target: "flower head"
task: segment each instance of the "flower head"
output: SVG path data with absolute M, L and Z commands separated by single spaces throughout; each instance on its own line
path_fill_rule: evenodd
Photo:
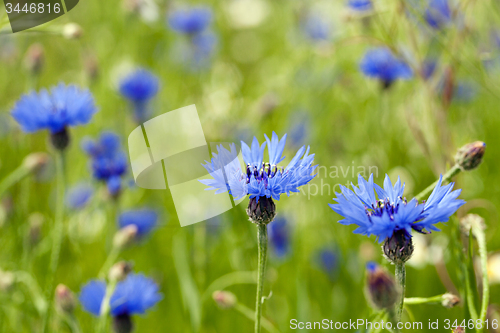
M 312 166 L 314 154 L 309 155 L 309 148 L 302 147 L 286 167 L 278 165 L 284 160 L 283 153 L 286 141 L 286 135 L 280 140 L 274 131 L 270 140 L 265 134 L 266 142 L 261 145 L 255 137 L 250 148 L 246 143 L 242 142 L 242 153 L 246 168 L 246 172 L 242 172 L 237 156 L 234 143 L 230 147 L 231 151 L 226 150 L 222 145 L 217 147 L 218 153 L 213 153 L 212 161 L 203 165 L 213 178 L 199 181 L 208 186 L 207 190 L 216 190 L 216 194 L 228 191 L 237 200 L 249 194 L 250 200 L 247 213 L 252 221 L 259 224 L 272 222 L 276 214 L 273 200 L 279 200 L 281 195 L 285 193 L 289 196 L 291 192 L 299 192 L 298 187 L 306 184 L 316 176 L 312 174 L 316 166 Z M 264 161 L 264 151 L 267 143 L 268 150 L 268 161 Z
M 139 210 L 131 210 L 123 212 L 118 218 L 118 224 L 120 229 L 130 225 L 136 226 L 137 230 L 137 236 L 140 237 L 144 236 L 150 233 L 154 228 L 157 224 L 158 217 L 157 213 L 153 210 L 149 209 L 141 209 Z
M 66 204 L 69 208 L 74 209 L 82 209 L 88 204 L 92 197 L 94 193 L 94 189 L 90 184 L 86 183 L 79 183 L 70 189 L 67 194 L 66 199 Z
M 440 230 L 434 225 L 440 222 L 447 222 L 449 218 L 465 201 L 457 199 L 461 190 L 452 191 L 453 183 L 441 187 L 442 175 L 436 186 L 426 202 L 419 204 L 415 198 L 408 202 L 403 196 L 404 187 L 399 178 L 394 187 L 386 174 L 383 188 L 373 183 L 373 173 L 367 182 L 360 174 L 358 180 L 358 188 L 352 184 L 353 191 L 341 185 L 341 193 L 336 193 L 335 204 L 328 204 L 333 210 L 345 218 L 338 222 L 345 225 L 355 224 L 359 227 L 353 232 L 368 236 L 375 235 L 379 242 L 390 238 L 395 234 L 401 232 L 407 239 L 411 237 L 412 229 L 421 233 Z
M 367 277 L 366 296 L 375 308 L 384 309 L 391 309 L 396 303 L 400 294 L 400 292 L 392 276 L 387 273 L 387 271 L 374 262 L 369 262 L 367 265 Z
M 435 29 L 442 29 L 450 22 L 452 18 L 452 14 L 448 0 L 429 0 L 428 6 L 425 12 L 425 19 L 430 26 Z
M 277 257 L 284 257 L 288 253 L 290 245 L 290 238 L 289 225 L 286 219 L 281 217 L 277 217 L 269 226 L 269 241 L 270 245 Z
M 261 146 L 255 136 L 250 148 L 246 143 L 241 142 L 243 158 L 246 165 L 246 171 L 242 172 L 236 153 L 235 145 L 231 144 L 231 151 L 226 150 L 223 146 L 217 147 L 218 154 L 214 153 L 211 161 L 203 165 L 214 179 L 202 180 L 199 181 L 208 186 L 207 190 L 216 190 L 216 194 L 225 192 L 229 190 L 232 196 L 239 199 L 247 195 L 258 202 L 260 198 L 272 198 L 279 201 L 281 194 L 285 193 L 289 196 L 291 192 L 299 192 L 298 187 L 306 184 L 315 177 L 311 174 L 317 166 L 312 166 L 314 154 L 309 155 L 309 147 L 302 146 L 286 167 L 278 165 L 286 158 L 282 155 L 286 141 L 286 135 L 280 140 L 274 131 L 271 140 L 265 135 L 266 141 Z M 268 152 L 268 161 L 264 161 L 264 151 L 267 143 Z M 223 175 L 224 170 L 227 176 Z
M 140 67 L 123 78 L 119 85 L 119 90 L 121 94 L 133 104 L 135 117 L 138 122 L 142 122 L 146 120 L 149 115 L 149 110 L 147 106 L 148 102 L 156 95 L 159 89 L 159 78 L 147 70 Z
M 200 33 L 206 29 L 210 25 L 212 18 L 212 12 L 209 8 L 201 6 L 195 6 L 197 7 L 186 8 L 177 10 L 171 13 L 168 18 L 168 23 L 171 28 L 175 31 L 180 33 L 191 34 L 196 34 Z
M 140 314 L 144 314 L 147 310 L 155 305 L 162 297 L 158 290 L 158 286 L 152 279 L 148 278 L 141 274 L 129 274 L 125 280 L 118 282 L 110 300 L 110 312 L 112 316 L 116 316 Z M 101 311 L 101 305 L 105 295 L 106 289 L 106 285 L 104 281 L 98 280 L 92 280 L 84 286 L 83 285 L 79 298 L 82 305 L 87 312 L 99 316 Z
M 371 0 L 348 0 L 348 7 L 354 11 L 363 12 L 369 11 L 373 9 L 373 5 Z
M 333 276 L 338 267 L 339 259 L 338 253 L 330 249 L 324 249 L 320 251 L 319 256 L 319 260 L 321 267 L 325 272 L 328 276 Z
M 97 140 L 86 138 L 82 141 L 82 149 L 91 157 L 91 166 L 93 177 L 98 180 L 106 183 L 109 192 L 113 195 L 118 194 L 121 189 L 121 177 L 126 173 L 128 164 L 127 157 L 121 146 L 120 137 L 116 134 L 112 132 L 102 132 L 100 136 Z
M 303 31 L 308 38 L 313 41 L 325 41 L 331 38 L 331 26 L 329 22 L 326 18 L 322 16 L 317 13 L 309 13 L 303 22 L 302 27 Z
M 398 79 L 410 79 L 413 75 L 412 70 L 408 64 L 394 55 L 391 50 L 385 47 L 382 47 L 374 49 L 368 51 L 363 58 L 360 64 L 361 70 L 366 76 L 379 79 L 385 88 L 391 86 L 394 81 Z
M 24 95 L 18 100 L 12 111 L 13 118 L 20 124 L 23 131 L 28 132 L 34 132 L 43 129 L 48 129 L 52 135 L 64 131 L 66 127 L 80 125 L 88 123 L 97 111 L 92 95 L 87 89 L 83 90 L 74 85 L 65 85 L 62 83 L 51 88 L 50 91 L 43 89 L 38 93 L 34 91 Z

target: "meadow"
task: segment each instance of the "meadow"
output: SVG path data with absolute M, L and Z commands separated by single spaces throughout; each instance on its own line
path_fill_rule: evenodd
M 263 283 L 262 332 L 310 331 L 293 326 L 291 322 L 391 321 L 392 306 L 373 304 L 374 293 L 391 291 L 382 284 L 369 285 L 375 271 L 393 278 L 398 267 L 406 267 L 406 301 L 402 322 L 423 322 L 423 329 L 403 328 L 402 332 L 429 331 L 428 322 L 439 322 L 439 331 L 453 331 L 444 325 L 481 321 L 482 327 L 466 327 L 467 332 L 500 332 L 492 323 L 500 321 L 500 232 L 498 224 L 500 202 L 499 143 L 500 112 L 500 3 L 490 0 L 351 0 L 347 1 L 253 0 L 200 1 L 195 3 L 160 0 L 81 0 L 73 10 L 47 24 L 12 34 L 4 9 L 0 9 L 0 304 L 0 332 L 253 332 L 257 284 Z M 136 186 L 129 158 L 128 135 L 145 121 L 194 103 L 211 153 L 217 153 L 213 142 L 237 143 L 238 151 L 256 137 L 261 144 L 275 132 L 281 138 L 287 133 L 283 162 L 275 163 L 241 174 L 242 202 L 230 210 L 198 223 L 181 227 L 171 189 L 153 190 Z M 385 177 L 404 183 L 404 195 L 384 201 L 376 187 L 379 208 L 364 206 L 370 222 L 387 207 L 410 207 L 414 196 L 422 203 L 431 192 L 421 193 L 444 174 L 443 186 L 451 181 L 461 192 L 457 200 L 421 212 L 414 222 L 435 219 L 428 224 L 396 226 L 394 232 L 411 232 L 414 252 L 406 264 L 394 265 L 384 257 L 382 248 L 394 231 L 365 229 L 356 235 L 356 226 L 337 223 L 356 209 L 351 204 L 333 201 L 360 181 L 357 174 L 383 187 Z M 312 166 L 304 164 L 291 193 L 282 189 L 279 200 L 249 182 L 257 179 L 259 186 L 288 171 L 284 169 L 303 145 L 310 148 Z M 258 231 L 268 231 L 267 266 L 262 282 L 258 279 Z M 264 203 L 274 202 L 269 224 L 246 210 L 256 195 Z M 231 190 L 232 204 L 238 200 L 235 188 L 227 178 L 220 188 Z M 389 330 L 343 327 L 341 331 L 358 332 L 396 331 Z M 457 295 L 459 302 L 441 304 L 446 293 Z M 125 302 L 114 299 L 114 290 L 123 292 Z

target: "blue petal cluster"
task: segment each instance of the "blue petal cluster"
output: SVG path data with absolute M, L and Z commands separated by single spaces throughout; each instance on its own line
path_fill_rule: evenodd
M 110 299 L 110 312 L 112 316 L 126 315 L 143 314 L 163 298 L 158 291 L 158 286 L 152 279 L 148 278 L 141 274 L 129 274 L 126 279 L 117 284 L 115 290 Z M 90 313 L 99 316 L 101 311 L 101 307 L 106 291 L 106 285 L 104 281 L 100 280 L 92 280 L 84 286 L 83 285 L 79 298 L 80 302 L 85 310 Z
M 157 93 L 159 89 L 159 78 L 146 69 L 139 68 L 129 74 L 124 78 L 122 80 L 119 85 L 119 92 L 132 103 L 134 108 L 134 114 L 137 121 L 142 122 L 146 120 L 149 115 L 148 103 Z
M 369 11 L 373 9 L 373 5 L 371 0 L 349 0 L 348 3 L 348 7 L 354 11 L 363 12 Z
M 118 193 L 122 187 L 122 182 L 121 178 L 127 171 L 128 160 L 126 155 L 122 148 L 119 136 L 112 132 L 103 132 L 97 141 L 86 138 L 82 141 L 82 148 L 91 158 L 91 166 L 93 177 L 98 180 L 106 182 L 109 192 L 113 195 Z
M 302 24 L 302 28 L 306 36 L 310 39 L 314 41 L 325 41 L 330 39 L 331 35 L 331 30 L 332 30 L 330 22 L 326 18 L 322 16 L 317 13 L 311 13 L 307 15 Z
M 226 150 L 223 146 L 217 146 L 218 153 L 213 153 L 212 161 L 203 165 L 213 178 L 199 181 L 208 186 L 207 190 L 216 190 L 216 194 L 225 192 L 229 190 L 232 196 L 237 200 L 247 195 L 253 198 L 265 197 L 279 200 L 281 194 L 293 192 L 299 192 L 298 187 L 306 184 L 316 176 L 312 174 L 316 167 L 312 165 L 314 154 L 309 155 L 309 147 L 302 146 L 286 167 L 278 165 L 286 158 L 282 155 L 286 141 L 286 133 L 281 140 L 274 131 L 270 140 L 265 134 L 266 141 L 261 146 L 254 136 L 251 148 L 245 143 L 241 141 L 243 158 L 246 165 L 246 173 L 242 172 L 237 156 L 235 145 L 231 145 L 231 151 Z M 268 161 L 264 162 L 264 151 L 267 143 L 268 152 Z
M 135 225 L 137 228 L 137 236 L 142 237 L 148 234 L 156 227 L 157 223 L 158 217 L 157 213 L 153 210 L 149 209 L 141 209 L 137 210 L 132 210 L 126 211 L 120 214 L 118 218 L 118 225 L 120 229 L 125 227 L 129 225 Z
M 424 16 L 427 23 L 433 28 L 438 30 L 444 28 L 447 24 L 451 22 L 452 18 L 452 14 L 448 0 L 430 0 Z
M 385 47 L 380 47 L 368 51 L 361 61 L 360 66 L 361 70 L 366 76 L 379 79 L 386 87 L 390 86 L 396 79 L 409 79 L 414 75 L 409 65 L 394 55 L 391 50 Z
M 87 90 L 83 90 L 74 85 L 65 85 L 62 83 L 51 88 L 50 91 L 43 89 L 38 93 L 34 91 L 24 95 L 17 101 L 12 111 L 12 116 L 20 125 L 23 131 L 28 132 L 34 132 L 43 129 L 47 129 L 53 134 L 63 131 L 66 127 L 79 125 L 88 123 L 97 111 L 92 94 Z
M 403 197 L 404 187 L 399 178 L 394 187 L 386 174 L 383 188 L 373 183 L 373 173 L 367 182 L 360 174 L 358 178 L 358 188 L 352 184 L 353 191 L 341 185 L 341 193 L 336 193 L 335 204 L 328 204 L 332 209 L 345 218 L 338 222 L 345 225 L 354 224 L 358 226 L 354 233 L 370 236 L 375 235 L 380 243 L 391 236 L 397 231 L 403 231 L 407 237 L 411 237 L 411 229 L 423 233 L 434 231 L 440 231 L 434 225 L 440 222 L 447 222 L 449 218 L 465 201 L 457 199 L 461 190 L 452 191 L 454 182 L 441 187 L 442 175 L 427 201 L 421 204 L 414 198 L 409 202 Z
M 212 12 L 209 8 L 202 6 L 195 6 L 197 7 L 186 8 L 180 9 L 173 12 L 169 15 L 168 19 L 168 23 L 171 28 L 175 31 L 182 33 L 189 34 L 198 34 L 202 32 L 207 29 L 210 24 L 212 20 Z
M 333 276 L 338 267 L 339 262 L 339 258 L 338 253 L 330 249 L 323 249 L 319 254 L 319 259 L 321 267 L 325 272 L 328 276 Z
M 75 210 L 84 208 L 89 202 L 93 196 L 94 192 L 92 185 L 85 183 L 79 183 L 73 187 L 69 189 L 69 190 L 66 196 L 66 205 L 70 208 Z
M 278 217 L 274 219 L 273 223 L 270 223 L 268 228 L 269 236 L 269 241 L 270 245 L 274 252 L 277 257 L 283 257 L 289 252 L 290 238 L 289 227 L 288 223 L 286 219 L 278 216 Z

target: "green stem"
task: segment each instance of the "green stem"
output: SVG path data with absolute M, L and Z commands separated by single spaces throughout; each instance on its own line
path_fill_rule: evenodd
M 435 296 L 427 298 L 421 297 L 405 298 L 404 300 L 405 304 L 415 305 L 418 304 L 437 303 L 438 303 L 442 302 L 443 298 L 443 295 L 439 295 Z
M 462 171 L 461 170 L 461 169 L 456 163 L 451 169 L 446 172 L 443 176 L 442 182 L 444 183 L 449 181 L 455 176 Z M 415 196 L 416 199 L 420 201 L 421 200 L 429 195 L 433 190 L 439 181 L 437 179 L 435 182 L 430 185 L 425 189 Z
M 23 163 L 0 182 L 0 198 L 9 188 L 17 183 L 30 174 L 30 169 L 26 167 Z
M 483 286 L 482 299 L 481 310 L 479 319 L 483 322 L 486 320 L 488 306 L 489 300 L 489 284 L 488 277 L 487 256 L 487 252 L 485 236 L 483 228 L 477 227 L 473 227 L 472 232 L 478 242 L 480 259 L 481 263 L 482 277 L 482 288 Z
M 255 320 L 254 315 L 252 310 L 244 305 L 240 303 L 237 303 L 234 308 L 234 309 L 242 314 L 246 317 L 251 320 Z M 262 319 L 262 327 L 263 327 L 268 331 L 272 333 L 278 333 L 279 331 L 275 328 L 271 322 L 264 317 Z
M 46 290 L 48 307 L 44 318 L 43 333 L 47 331 L 49 324 L 49 319 L 52 308 L 54 298 L 53 295 L 53 291 L 56 278 L 56 274 L 63 237 L 64 200 L 65 192 L 65 183 L 64 152 L 57 149 L 55 158 L 57 185 L 56 194 L 55 217 L 52 239 L 52 249 L 49 267 L 49 279 L 48 286 Z
M 389 320 L 391 321 L 393 329 L 394 332 L 399 333 L 402 331 L 399 328 L 398 330 L 397 324 L 400 320 L 397 319 L 397 315 L 394 310 L 395 309 L 389 309 L 388 312 Z
M 106 289 L 105 297 L 104 298 L 101 304 L 100 319 L 98 324 L 98 328 L 97 332 L 101 333 L 105 333 L 106 331 L 106 325 L 107 317 L 110 311 L 110 300 L 112 296 L 116 286 L 116 281 L 110 281 Z
M 401 320 L 402 315 L 404 306 L 405 295 L 406 275 L 405 262 L 395 263 L 395 276 L 401 292 L 399 301 L 396 305 L 396 322 L 400 322 Z
M 255 333 L 260 333 L 261 329 L 261 325 L 262 305 L 263 301 L 262 299 L 264 282 L 266 261 L 267 251 L 267 224 L 257 224 L 258 230 L 258 269 L 257 292 L 256 299 L 255 322 Z
M 107 257 L 105 262 L 100 270 L 98 274 L 98 278 L 100 279 L 104 279 L 109 270 L 113 264 L 114 264 L 118 257 L 120 253 L 120 249 L 118 247 L 114 246 L 113 246 L 110 252 Z

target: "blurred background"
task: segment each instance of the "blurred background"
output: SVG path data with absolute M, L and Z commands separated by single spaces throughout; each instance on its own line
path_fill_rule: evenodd
M 212 300 L 212 292 L 221 289 L 233 292 L 240 304 L 254 310 L 257 257 L 256 227 L 246 217 L 246 202 L 211 220 L 180 228 L 170 190 L 147 190 L 135 187 L 130 167 L 123 177 L 119 197 L 111 196 L 105 184 L 93 179 L 89 156 L 82 149 L 83 138 L 97 139 L 103 130 L 119 134 L 123 151 L 127 152 L 127 135 L 138 126 L 133 105 L 120 92 L 121 82 L 136 68 L 145 68 L 159 80 L 158 92 L 149 102 L 150 117 L 196 103 L 207 142 L 250 142 L 254 135 L 262 142 L 266 133 L 288 134 L 285 163 L 304 145 L 310 145 L 320 174 L 301 192 L 276 202 L 278 217 L 270 226 L 270 253 L 264 294 L 271 295 L 265 302 L 263 315 L 281 332 L 290 331 L 289 320 L 318 321 L 327 318 L 338 322 L 370 317 L 374 313 L 364 298 L 365 264 L 371 259 L 392 270 L 375 239 L 351 233 L 355 227 L 338 225 L 339 216 L 328 207 L 340 186 L 357 182 L 357 173 L 374 173 L 375 183 L 382 184 L 386 173 L 395 181 L 399 175 L 406 185 L 405 196 L 410 199 L 452 166 L 456 149 L 478 139 L 488 144 L 483 164 L 476 170 L 459 174 L 455 181 L 467 203 L 441 231 L 415 238 L 416 249 L 407 271 L 407 297 L 428 297 L 462 289 L 453 255 L 451 223 L 471 211 L 486 219 L 492 304 L 500 300 L 500 232 L 498 227 L 500 176 L 494 166 L 499 162 L 500 90 L 500 5 L 497 1 L 447 0 L 398 1 L 394 0 L 355 1 L 231 0 L 190 3 L 160 0 L 82 0 L 71 12 L 45 25 L 12 35 L 3 7 L 0 16 L 3 26 L 0 36 L 0 178 L 4 179 L 21 165 L 26 156 L 37 151 L 52 154 L 46 131 L 26 135 L 9 115 L 19 97 L 33 90 L 48 89 L 62 81 L 90 89 L 99 110 L 89 124 L 71 128 L 71 142 L 66 154 L 66 182 L 68 189 L 84 184 L 92 189 L 88 198 L 66 207 L 62 251 L 55 282 L 65 284 L 77 295 L 85 283 L 96 278 L 109 253 L 119 214 L 128 210 L 148 208 L 158 212 L 158 225 L 148 236 L 121 252 L 117 258 L 133 262 L 134 270 L 155 279 L 164 298 L 146 315 L 133 317 L 138 332 L 252 332 L 254 323 L 235 308 L 222 309 Z M 47 283 L 56 190 L 53 158 L 1 193 L 0 224 L 0 332 L 39 332 L 42 322 L 39 299 Z M 394 57 L 408 65 L 412 74 L 389 81 L 365 75 L 359 66 L 368 51 L 381 47 L 390 49 Z M 415 321 L 463 319 L 465 309 L 460 305 L 452 309 L 435 304 L 409 306 Z M 175 14 L 201 5 L 211 16 L 196 32 L 176 23 Z M 96 318 L 78 306 L 74 312 L 83 332 L 94 332 Z M 53 330 L 70 333 L 68 325 L 55 319 Z M 500 305 L 491 305 L 490 318 L 497 318 Z

